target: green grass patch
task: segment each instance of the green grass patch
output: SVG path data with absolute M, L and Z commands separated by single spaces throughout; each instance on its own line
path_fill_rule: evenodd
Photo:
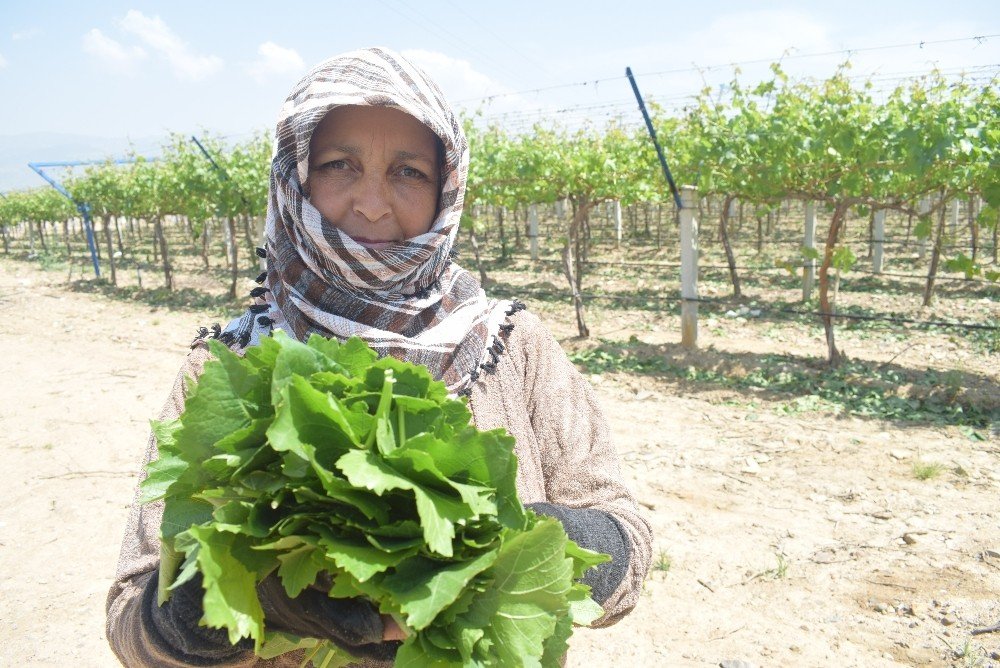
M 672 560 L 669 554 L 662 550 L 660 550 L 653 564 L 653 569 L 660 572 L 668 572 L 672 565 Z
M 931 462 L 920 460 L 915 460 L 912 464 L 913 475 L 919 480 L 928 480 L 936 477 L 944 471 L 946 467 L 942 464 L 937 462 Z
M 721 353 L 706 353 L 700 357 L 698 365 L 676 361 L 657 347 L 644 344 L 633 337 L 629 342 L 601 341 L 597 347 L 570 353 L 569 358 L 588 374 L 615 372 L 659 375 L 687 382 L 712 385 L 746 391 L 766 391 L 779 401 L 779 411 L 790 414 L 812 411 L 820 411 L 899 421 L 918 421 L 983 428 L 1000 421 L 1000 405 L 983 405 L 967 399 L 962 391 L 968 381 L 961 372 L 913 371 L 894 366 L 879 366 L 860 361 L 849 361 L 834 369 L 787 355 L 726 356 Z

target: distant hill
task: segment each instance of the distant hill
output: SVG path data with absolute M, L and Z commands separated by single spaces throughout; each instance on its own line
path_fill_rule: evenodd
M 30 133 L 17 135 L 0 135 L 0 193 L 45 185 L 44 181 L 26 165 L 30 162 L 99 160 L 124 157 L 132 148 L 142 155 L 156 156 L 167 137 L 147 137 L 135 139 L 99 137 L 80 135 L 48 133 Z

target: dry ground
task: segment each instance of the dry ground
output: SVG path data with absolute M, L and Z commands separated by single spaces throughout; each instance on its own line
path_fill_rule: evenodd
M 711 666 L 738 658 L 758 666 L 1000 666 L 1000 632 L 971 634 L 1000 622 L 1000 434 L 980 429 L 981 441 L 954 427 L 892 423 L 812 412 L 781 414 L 776 400 L 733 390 L 683 387 L 666 379 L 609 373 L 591 378 L 612 424 L 626 474 L 654 526 L 656 563 L 635 613 L 612 629 L 580 632 L 574 637 L 570 665 Z M 196 326 L 219 319 L 208 311 L 168 310 L 66 289 L 64 272 L 43 272 L 25 263 L 0 260 L 0 312 L 3 318 L 0 429 L 5 481 L 0 507 L 0 666 L 116 666 L 103 636 L 104 598 L 111 579 L 150 418 L 159 410 Z M 742 336 L 727 321 L 703 330 L 703 344 L 734 353 L 778 350 L 822 354 L 814 331 L 801 338 Z M 669 319 L 637 321 L 619 312 L 594 323 L 594 335 L 621 338 L 637 327 L 645 340 L 670 346 L 678 339 Z M 927 364 L 938 350 L 916 342 L 879 343 L 871 354 L 901 364 Z M 961 363 L 997 392 L 998 356 L 969 357 Z M 538 307 L 555 332 L 572 346 L 566 310 Z M 915 461 L 941 463 L 941 473 L 925 481 L 913 475 Z M 941 364 L 965 357 L 958 347 Z M 865 342 L 844 339 L 851 353 Z

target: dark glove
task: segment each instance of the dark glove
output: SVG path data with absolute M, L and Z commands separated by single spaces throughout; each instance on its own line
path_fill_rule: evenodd
M 590 508 L 575 508 L 543 502 L 526 504 L 527 508 L 538 514 L 553 517 L 560 521 L 569 538 L 582 547 L 612 556 L 612 560 L 588 569 L 580 580 L 591 587 L 591 597 L 598 603 L 603 604 L 619 586 L 627 574 L 631 553 L 631 542 L 626 532 L 619 522 L 607 512 Z
M 146 584 L 142 599 L 141 618 L 149 643 L 155 647 L 157 653 L 173 657 L 189 665 L 209 665 L 227 662 L 253 650 L 253 639 L 243 638 L 235 646 L 229 642 L 227 629 L 221 628 L 211 628 L 198 624 L 203 615 L 203 591 L 201 574 L 172 591 L 170 599 L 160 607 L 157 602 L 158 572 L 154 572 Z
M 371 603 L 362 599 L 333 599 L 320 589 L 308 588 L 294 599 L 288 597 L 278 578 L 272 574 L 258 585 L 257 591 L 265 617 L 265 625 L 269 630 L 282 631 L 298 636 L 329 640 L 356 656 L 391 661 L 402 642 L 396 641 L 382 642 L 384 628 L 380 615 Z M 146 584 L 143 603 L 143 619 L 152 641 L 163 652 L 194 665 L 201 665 L 233 659 L 253 649 L 253 641 L 248 638 L 241 639 L 235 646 L 229 643 L 227 630 L 210 628 L 198 624 L 204 613 L 202 603 L 204 592 L 200 573 L 173 591 L 169 600 L 162 607 L 157 604 L 157 572 Z
M 298 636 L 328 640 L 355 655 L 376 657 L 371 654 L 383 643 L 384 626 L 379 612 L 372 603 L 364 599 L 334 599 L 320 589 L 308 587 L 294 599 L 288 597 L 278 577 L 272 574 L 258 584 L 257 591 L 265 616 L 265 626 L 271 630 L 282 631 Z

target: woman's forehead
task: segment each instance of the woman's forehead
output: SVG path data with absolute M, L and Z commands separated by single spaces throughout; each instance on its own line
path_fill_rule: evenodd
M 351 139 L 358 141 L 370 136 L 419 145 L 433 146 L 439 138 L 432 130 L 410 114 L 392 107 L 372 107 L 348 105 L 334 108 L 325 115 L 313 130 L 311 142 L 314 146 L 318 141 Z

